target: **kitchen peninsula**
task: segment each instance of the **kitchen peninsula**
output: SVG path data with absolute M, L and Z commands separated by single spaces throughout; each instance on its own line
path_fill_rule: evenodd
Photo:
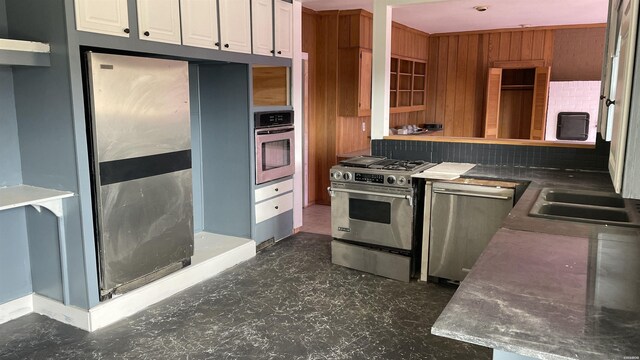
M 541 359 L 591 359 L 632 357 L 640 354 L 640 334 L 636 331 L 640 323 L 640 264 L 636 261 L 640 255 L 640 228 L 633 228 L 597 225 L 569 221 L 534 218 L 527 215 L 542 187 L 555 187 L 612 191 L 607 174 L 556 170 L 524 169 L 487 166 L 478 166 L 464 175 L 470 177 L 531 180 L 531 184 L 476 263 L 432 328 L 433 334 L 494 348 L 494 359 L 526 359 L 512 354 Z

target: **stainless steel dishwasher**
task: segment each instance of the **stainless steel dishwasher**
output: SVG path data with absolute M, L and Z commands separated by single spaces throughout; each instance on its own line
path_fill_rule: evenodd
M 429 253 L 429 276 L 458 281 L 462 281 L 512 208 L 514 201 L 514 189 L 491 186 L 472 185 L 461 183 L 451 183 L 437 182 L 433 184 L 431 210 Z

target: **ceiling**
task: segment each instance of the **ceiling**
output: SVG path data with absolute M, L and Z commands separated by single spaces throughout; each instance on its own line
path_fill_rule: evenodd
M 524 27 L 562 25 L 607 23 L 608 0 L 441 0 L 443 1 L 393 8 L 393 20 L 400 23 L 428 33 L 439 33 Z M 300 0 L 303 6 L 317 11 L 330 10 L 364 9 L 369 11 L 373 9 L 373 0 Z M 488 10 L 484 12 L 478 12 L 473 7 L 479 5 L 487 6 Z

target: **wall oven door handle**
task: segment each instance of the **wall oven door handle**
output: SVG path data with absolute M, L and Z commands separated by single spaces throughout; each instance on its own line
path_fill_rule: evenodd
M 336 192 L 339 192 L 355 194 L 369 195 L 376 196 L 396 198 L 408 200 L 410 206 L 413 207 L 413 198 L 409 195 L 391 194 L 376 192 L 367 191 L 350 189 L 337 189 L 329 187 L 327 189 L 331 197 L 334 197 Z
M 292 127 L 290 128 L 281 129 L 263 130 L 257 130 L 256 133 L 258 135 L 270 135 L 286 133 L 294 131 L 294 128 Z
M 433 193 L 450 195 L 463 196 L 467 196 L 483 198 L 497 199 L 504 200 L 509 200 L 513 198 L 511 196 L 507 196 L 487 194 L 481 193 L 475 193 L 463 191 L 449 190 L 437 188 L 433 188 Z

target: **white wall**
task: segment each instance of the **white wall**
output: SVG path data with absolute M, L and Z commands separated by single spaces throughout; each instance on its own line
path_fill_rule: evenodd
M 590 114 L 589 133 L 587 141 L 575 141 L 578 143 L 595 143 L 596 137 L 599 105 L 600 85 L 600 81 L 550 81 L 547 117 L 546 133 L 545 140 L 550 141 L 557 141 L 556 135 L 557 119 L 558 113 L 563 112 L 586 112 Z
M 302 51 L 302 4 L 298 1 L 293 1 L 293 51 L 291 84 L 292 90 L 292 103 L 294 111 L 295 135 L 294 143 L 295 151 L 294 197 L 294 206 L 293 210 L 294 214 L 293 225 L 294 229 L 301 227 L 303 224 L 303 216 L 302 212 L 303 206 L 303 161 L 304 161 L 302 148 L 303 142 L 303 112 L 302 65 L 303 56 Z

